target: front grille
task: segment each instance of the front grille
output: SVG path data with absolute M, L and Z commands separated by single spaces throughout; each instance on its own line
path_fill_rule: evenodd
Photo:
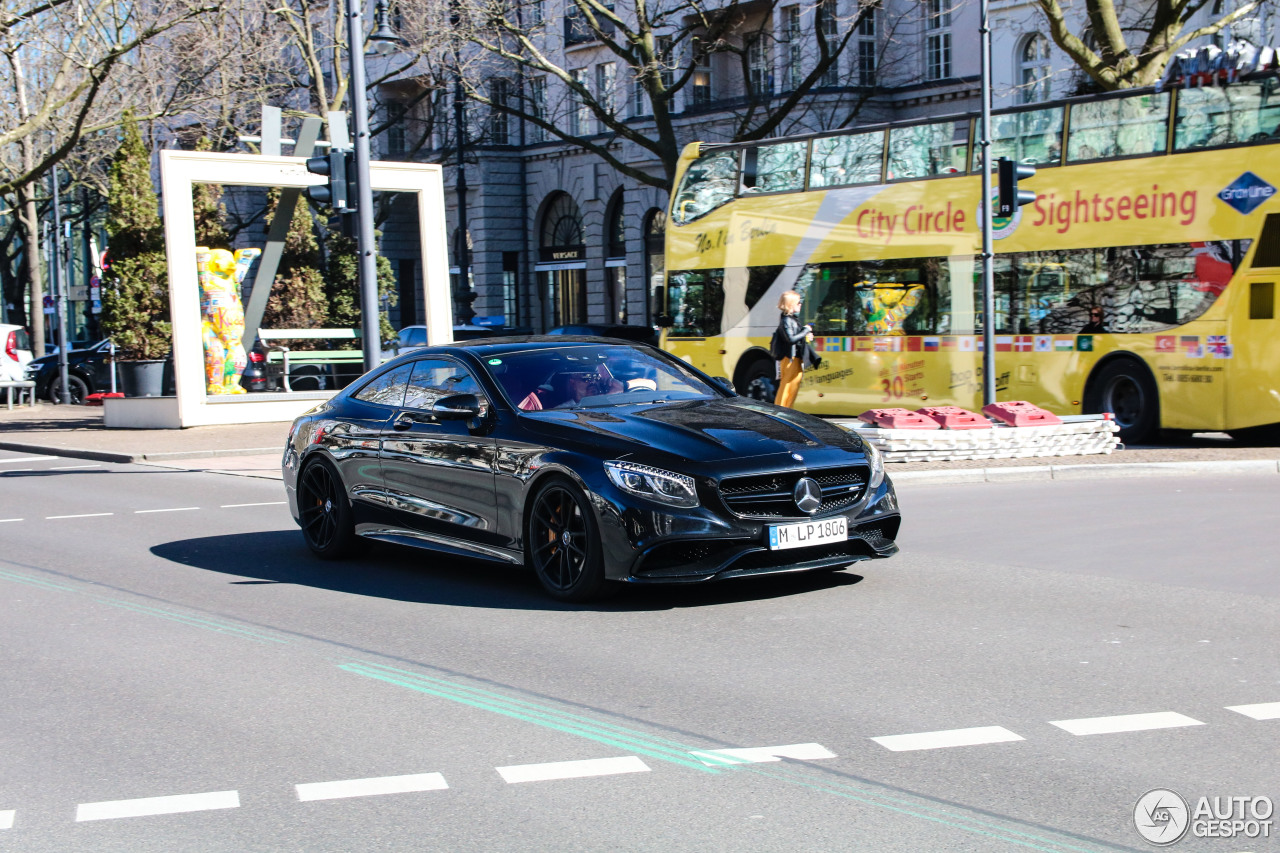
M 720 483 L 720 495 L 729 509 L 740 517 L 759 518 L 809 517 L 797 508 L 793 497 L 796 484 L 802 476 L 812 477 L 821 487 L 823 500 L 815 516 L 853 506 L 863 497 L 869 473 L 867 466 L 846 467 L 727 478 Z
M 844 542 L 830 543 L 803 549 L 771 550 L 761 550 L 750 553 L 737 560 L 728 567 L 728 572 L 746 574 L 825 565 L 837 565 L 859 561 L 874 555 L 867 545 L 857 539 L 851 539 Z

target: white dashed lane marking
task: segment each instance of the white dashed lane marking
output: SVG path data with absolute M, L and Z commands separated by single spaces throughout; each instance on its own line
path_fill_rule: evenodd
M 571 761 L 501 767 L 495 768 L 507 783 L 517 783 L 589 777 L 640 772 L 649 772 L 650 768 L 637 756 Z
M 963 729 L 874 737 L 871 740 L 892 751 L 913 751 L 1018 741 L 1025 740 L 1019 735 L 1001 726 L 988 726 Z
M 111 512 L 104 512 L 102 513 L 93 513 L 66 515 L 52 516 L 46 517 L 46 520 L 50 520 L 73 519 L 111 516 L 115 514 Z
M 35 470 L 31 468 L 17 468 L 15 469 L 7 469 L 0 472 L 0 474 L 11 474 L 16 473 L 31 472 Z
M 191 812 L 209 810 L 236 808 L 240 806 L 238 791 L 221 791 L 198 794 L 180 795 L 80 804 L 77 808 L 77 822 Z
M 7 518 L 3 519 L 0 519 L 0 523 L 17 522 L 23 521 L 23 518 Z
M 286 501 L 274 501 L 272 502 L 267 502 L 247 503 L 226 505 L 222 505 L 218 508 L 230 508 L 253 507 L 261 506 L 284 505 Z
M 1259 721 L 1280 719 L 1280 701 L 1271 703 L 1265 703 L 1235 706 L 1228 706 L 1225 710 L 1230 710 Z
M 303 784 L 296 785 L 297 795 L 300 801 L 312 801 L 439 790 L 446 790 L 448 786 L 442 774 L 438 773 L 419 774 Z
M 1176 712 L 1157 712 L 1151 713 L 1057 721 L 1051 721 L 1051 725 L 1057 726 L 1074 735 L 1078 736 L 1129 732 L 1204 725 L 1202 722 Z
M 134 514 L 143 514 L 186 511 L 194 511 L 199 509 L 199 507 L 177 507 L 175 508 L 152 509 L 144 510 L 138 510 L 134 511 Z
M 15 457 L 4 459 L 0 459 L 0 464 L 17 463 L 27 463 L 37 461 L 50 460 L 60 458 L 55 456 L 23 456 L 21 457 Z
M 708 766 L 719 766 L 749 763 L 777 762 L 784 758 L 799 760 L 818 760 L 838 757 L 834 753 L 817 743 L 804 743 L 784 746 L 728 749 L 703 751 L 696 751 L 689 753 Z
M 0 810 L 0 829 L 11 829 L 13 826 L 16 812 L 13 810 Z

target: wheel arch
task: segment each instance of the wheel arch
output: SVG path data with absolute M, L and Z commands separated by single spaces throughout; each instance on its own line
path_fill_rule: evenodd
M 740 355 L 732 377 L 735 388 L 741 388 L 745 380 L 746 375 L 750 369 L 760 362 L 772 364 L 773 360 L 769 352 L 761 346 L 752 346 Z

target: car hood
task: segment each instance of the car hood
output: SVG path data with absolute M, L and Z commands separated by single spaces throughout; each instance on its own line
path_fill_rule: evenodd
M 538 425 L 536 430 L 579 446 L 585 443 L 613 456 L 632 450 L 669 455 L 685 462 L 703 463 L 719 471 L 731 470 L 736 460 L 751 459 L 758 466 L 761 457 L 775 455 L 794 459 L 796 453 L 812 464 L 836 465 L 851 462 L 850 455 L 864 453 L 860 439 L 836 425 L 802 413 L 776 407 L 743 398 L 732 398 L 593 408 L 570 411 L 551 410 L 523 415 Z

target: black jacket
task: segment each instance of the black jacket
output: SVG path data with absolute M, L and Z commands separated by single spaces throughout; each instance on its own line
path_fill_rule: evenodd
M 798 318 L 793 315 L 783 313 L 771 344 L 771 355 L 778 361 L 784 358 L 801 358 L 803 369 L 816 368 L 821 364 L 821 358 L 806 339 L 810 333 L 808 329 L 800 324 Z

